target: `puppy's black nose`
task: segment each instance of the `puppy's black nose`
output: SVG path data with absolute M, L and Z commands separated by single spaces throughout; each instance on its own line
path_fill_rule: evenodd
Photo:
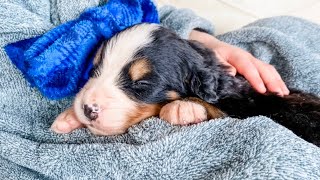
M 84 104 L 83 107 L 84 113 L 87 118 L 91 121 L 96 120 L 98 118 L 98 114 L 100 110 L 99 106 L 96 104 Z

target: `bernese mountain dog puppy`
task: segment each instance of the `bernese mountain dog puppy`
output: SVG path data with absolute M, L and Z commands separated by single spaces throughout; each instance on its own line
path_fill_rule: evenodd
M 80 124 L 88 128 L 95 134 L 102 135 L 111 135 L 124 133 L 129 127 L 151 116 L 159 116 L 170 123 L 181 125 L 202 122 L 200 121 L 227 116 L 243 119 L 252 116 L 263 115 L 269 117 L 289 129 L 306 140 L 319 146 L 320 142 L 320 97 L 292 89 L 290 95 L 282 97 L 272 94 L 258 94 L 243 77 L 238 75 L 234 77 L 228 74 L 228 68 L 219 63 L 213 52 L 197 42 L 181 39 L 172 31 L 155 24 L 139 24 L 122 31 L 109 40 L 104 42 L 98 51 L 94 59 L 94 67 L 91 73 L 91 78 L 76 96 L 73 106 L 58 116 L 52 126 L 53 131 L 59 132 L 58 126 L 62 123 L 71 123 L 70 127 L 78 128 Z M 72 127 L 72 123 L 79 124 Z

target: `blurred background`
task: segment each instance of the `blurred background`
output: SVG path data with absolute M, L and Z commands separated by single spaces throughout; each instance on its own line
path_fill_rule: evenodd
M 320 24 L 320 0 L 155 0 L 159 6 L 167 4 L 173 5 L 177 7 L 184 8 L 189 8 L 196 12 L 199 15 L 211 21 L 215 26 L 216 30 L 216 34 L 219 34 L 237 29 L 245 25 L 258 19 L 274 16 L 285 15 L 289 15 L 304 18 L 314 22 Z

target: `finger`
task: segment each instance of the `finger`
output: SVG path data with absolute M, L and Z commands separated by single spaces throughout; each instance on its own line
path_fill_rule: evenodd
M 217 58 L 220 63 L 225 66 L 228 67 L 228 72 L 230 75 L 235 76 L 237 72 L 236 68 L 225 60 L 227 59 L 221 55 L 218 51 L 214 51 Z
M 288 95 L 290 92 L 285 83 L 278 72 L 275 68 L 271 68 L 271 70 L 276 77 L 276 78 L 281 89 L 282 89 L 283 95 Z
M 285 81 L 281 80 L 281 87 L 284 93 L 284 95 L 289 95 L 290 93 L 290 91 L 287 86 L 284 82 Z
M 227 67 L 227 69 L 228 73 L 232 76 L 235 76 L 237 72 L 236 68 L 232 66 L 232 65 L 225 61 L 220 62 L 225 66 Z
M 255 64 L 256 68 L 257 68 L 262 79 L 267 88 L 268 91 L 275 93 L 280 96 L 283 96 L 284 94 L 282 87 L 282 80 L 280 76 L 276 70 L 273 66 L 265 63 L 261 61 L 254 58 L 255 59 L 252 59 L 253 64 Z
M 236 61 L 231 61 L 236 63 L 232 64 L 238 71 L 238 73 L 242 75 L 248 80 L 251 85 L 256 91 L 260 93 L 264 93 L 266 92 L 266 88 L 262 79 L 260 76 L 260 74 L 255 66 L 251 61 L 249 56 L 248 59 L 240 59 Z

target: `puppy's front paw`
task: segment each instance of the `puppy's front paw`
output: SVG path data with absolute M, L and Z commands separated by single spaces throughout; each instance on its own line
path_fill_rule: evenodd
M 55 120 L 52 125 L 51 128 L 53 131 L 60 134 L 69 133 L 76 129 L 83 127 L 85 126 L 77 119 L 77 118 L 73 109 L 71 108 L 69 108 L 69 109 L 60 114 Z
M 198 123 L 204 121 L 202 120 L 207 120 L 207 112 L 204 106 L 201 105 L 192 101 L 176 100 L 163 106 L 160 112 L 160 118 L 165 120 L 170 123 L 174 125 L 184 125 Z

